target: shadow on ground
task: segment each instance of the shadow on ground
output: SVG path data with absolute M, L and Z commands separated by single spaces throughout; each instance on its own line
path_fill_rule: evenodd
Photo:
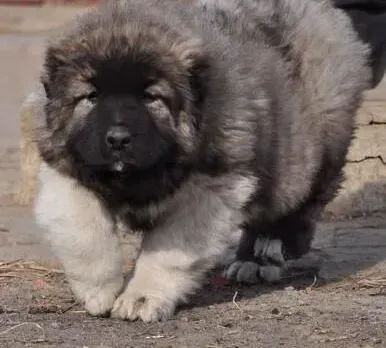
M 386 215 L 380 211 L 376 214 L 375 207 L 386 207 L 386 181 L 381 181 L 377 183 L 368 183 L 360 190 L 345 198 L 340 200 L 341 211 L 348 214 L 339 216 L 329 214 L 325 216 L 325 221 L 319 223 L 312 251 L 300 260 L 290 262 L 289 268 L 281 281 L 274 285 L 265 283 L 254 285 L 231 284 L 215 277 L 210 278 L 209 283 L 192 298 L 191 304 L 181 307 L 187 309 L 195 306 L 206 307 L 210 305 L 231 301 L 236 293 L 238 299 L 245 298 L 258 300 L 259 296 L 275 291 L 289 289 L 304 290 L 317 287 L 332 286 L 339 286 L 342 282 L 357 279 L 366 279 L 367 275 L 383 279 L 386 287 Z M 353 202 L 360 202 L 362 214 L 355 210 L 356 218 L 347 213 L 352 211 Z M 369 192 L 377 192 L 377 200 L 372 207 L 367 199 Z M 371 217 L 367 216 L 366 212 L 374 208 Z M 217 287 L 217 291 L 208 291 L 212 286 Z M 384 197 L 380 197 L 379 192 L 385 192 Z M 350 286 L 355 286 L 354 281 Z

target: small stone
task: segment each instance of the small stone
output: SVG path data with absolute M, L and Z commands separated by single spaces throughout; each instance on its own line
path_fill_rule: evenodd
M 53 324 L 52 322 L 50 326 L 53 328 L 59 328 L 59 324 L 57 322 L 53 322 Z
M 230 322 L 225 322 L 221 323 L 221 326 L 228 328 L 232 328 L 233 326 L 234 325 Z
M 289 286 L 285 288 L 285 291 L 291 292 L 296 290 L 295 289 L 293 286 Z
M 372 341 L 374 344 L 381 344 L 382 343 L 382 339 L 378 338 L 373 338 Z

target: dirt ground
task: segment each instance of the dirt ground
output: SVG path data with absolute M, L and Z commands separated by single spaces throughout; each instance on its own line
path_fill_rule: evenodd
M 39 241 L 39 229 L 35 224 L 30 209 L 14 206 L 11 196 L 18 184 L 19 138 L 18 110 L 23 99 L 33 85 L 39 70 L 46 34 L 38 32 L 30 33 L 14 33 L 2 21 L 0 27 L 0 158 L 0 347 L 18 348 L 23 347 L 93 348 L 148 347 L 200 348 L 261 347 L 369 348 L 386 347 L 386 213 L 343 221 L 326 221 L 319 225 L 313 252 L 300 262 L 292 264 L 281 284 L 271 285 L 244 286 L 228 283 L 214 273 L 210 275 L 204 287 L 169 321 L 155 324 L 132 323 L 106 318 L 92 318 L 74 301 L 59 264 L 55 261 L 47 247 Z M 123 242 L 129 261 L 134 255 L 138 239 L 127 235 Z M 60 18 L 61 11 L 46 15 L 54 24 L 68 18 L 68 11 Z M 19 28 L 26 28 L 16 12 L 12 18 Z
M 169 321 L 155 324 L 132 323 L 106 318 L 99 319 L 90 317 L 74 301 L 59 265 L 51 259 L 37 262 L 22 260 L 0 262 L 0 346 L 13 348 L 22 347 L 169 347 L 201 347 L 205 348 L 236 347 L 314 347 L 365 348 L 386 346 L 386 243 L 385 238 L 386 218 L 381 216 L 351 221 L 322 223 L 319 229 L 313 253 L 301 262 L 292 265 L 283 281 L 276 285 L 241 286 L 229 284 L 215 274 L 210 275 L 203 289 Z M 13 233 L 9 224 L 1 228 L 0 236 L 3 237 Z M 28 243 L 33 247 L 38 248 L 31 239 Z M 11 219 L 17 219 L 15 211 Z

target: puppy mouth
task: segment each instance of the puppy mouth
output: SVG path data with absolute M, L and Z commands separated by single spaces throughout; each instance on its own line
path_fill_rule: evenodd
M 126 165 L 123 161 L 119 160 L 118 160 L 111 163 L 110 168 L 111 171 L 119 173 L 123 173 L 125 171 Z
M 132 161 L 128 161 L 117 158 L 118 159 L 114 159 L 109 165 L 109 171 L 115 173 L 120 174 L 124 174 L 129 172 L 137 168 L 137 165 Z

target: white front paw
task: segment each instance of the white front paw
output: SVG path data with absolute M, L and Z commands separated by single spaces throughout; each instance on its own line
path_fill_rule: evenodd
M 148 293 L 129 284 L 125 291 L 118 298 L 115 302 L 111 314 L 113 318 L 127 319 L 132 321 L 137 319 L 141 319 L 145 322 L 152 322 L 169 319 L 173 315 L 176 306 L 175 301 L 162 297 L 162 293 L 154 294 Z
M 73 283 L 73 289 L 76 295 L 84 304 L 86 310 L 90 315 L 95 316 L 106 316 L 110 312 L 119 293 L 121 292 L 123 284 L 123 277 L 105 285 L 92 287 L 78 284 L 74 285 Z

